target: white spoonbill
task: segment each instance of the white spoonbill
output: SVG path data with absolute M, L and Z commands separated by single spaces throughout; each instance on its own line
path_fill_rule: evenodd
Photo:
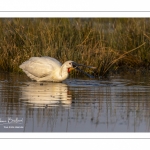
M 46 56 L 44 57 L 32 57 L 28 60 L 24 62 L 19 66 L 27 75 L 29 77 L 33 80 L 40 81 L 47 81 L 60 82 L 66 79 L 67 79 L 68 76 L 70 71 L 74 69 L 76 69 L 86 74 L 87 76 L 91 77 L 90 75 L 84 72 L 78 68 L 78 66 L 82 66 L 90 68 L 94 68 L 94 67 L 82 65 L 76 63 L 72 61 L 67 61 L 62 65 L 59 61 L 54 58 Z

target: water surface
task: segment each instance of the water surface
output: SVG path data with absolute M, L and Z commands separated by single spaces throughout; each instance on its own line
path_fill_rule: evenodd
M 124 77 L 120 76 L 112 76 L 108 79 L 103 80 L 75 79 L 68 79 L 62 83 L 40 82 L 40 83 L 31 81 L 25 74 L 20 75 L 16 74 L 0 73 L 0 132 L 149 132 L 150 130 L 150 77 L 140 77 L 132 75 Z

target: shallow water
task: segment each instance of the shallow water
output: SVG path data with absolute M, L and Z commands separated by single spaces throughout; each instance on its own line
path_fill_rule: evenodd
M 62 83 L 41 82 L 41 83 L 34 82 L 24 75 L 0 73 L 0 132 L 150 132 L 150 78 L 131 75 L 126 77 L 116 76 L 112 76 L 108 79 L 102 80 L 76 79 L 68 79 Z

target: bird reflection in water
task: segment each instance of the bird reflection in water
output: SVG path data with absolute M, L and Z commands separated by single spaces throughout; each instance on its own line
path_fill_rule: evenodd
M 42 83 L 38 82 L 37 82 L 28 82 L 26 83 L 20 87 L 21 93 L 20 98 L 18 99 L 22 100 L 20 101 L 30 106 L 31 107 L 35 107 L 33 108 L 40 107 L 45 107 L 45 108 L 62 105 L 62 106 L 67 107 L 71 105 L 72 100 L 72 96 L 69 94 L 68 87 L 66 84 L 62 83 L 43 82 Z

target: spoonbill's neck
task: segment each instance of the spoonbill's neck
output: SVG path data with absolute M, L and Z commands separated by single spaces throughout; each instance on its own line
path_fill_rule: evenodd
M 68 67 L 67 69 L 66 65 L 62 65 L 60 69 L 60 73 L 59 73 L 62 79 L 66 79 L 68 77 L 69 73 L 68 72 Z

